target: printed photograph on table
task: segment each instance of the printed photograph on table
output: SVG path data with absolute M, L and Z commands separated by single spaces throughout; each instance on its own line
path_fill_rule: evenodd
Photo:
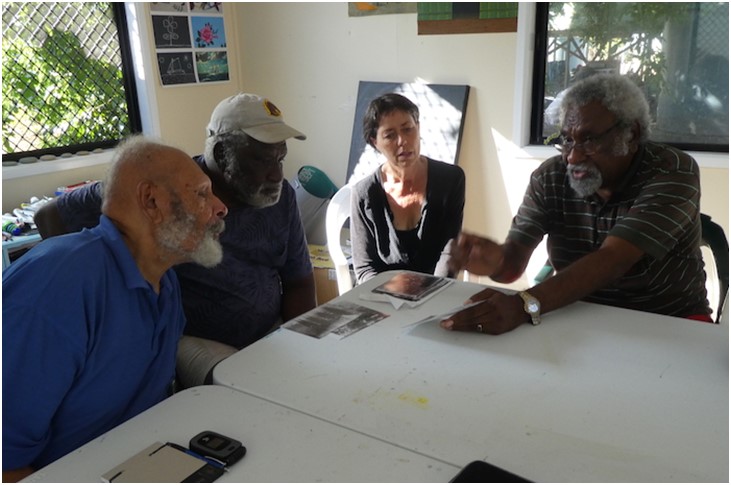
M 388 317 L 390 315 L 350 302 L 341 301 L 327 303 L 283 324 L 281 327 L 319 339 L 331 334 L 340 338 L 344 338 L 375 323 Z
M 223 14 L 222 2 L 154 2 L 150 4 L 150 10 L 161 84 L 165 86 L 214 82 L 225 82 L 230 80 L 230 71 L 228 62 L 227 43 Z
M 398 273 L 386 282 L 372 290 L 373 293 L 385 294 L 398 298 L 411 301 L 419 301 L 454 281 L 446 278 L 420 273 L 404 271 Z

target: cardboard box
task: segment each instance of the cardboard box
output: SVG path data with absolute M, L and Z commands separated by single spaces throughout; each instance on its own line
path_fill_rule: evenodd
M 327 251 L 326 245 L 308 245 L 311 261 L 313 265 L 314 276 L 316 288 L 317 304 L 320 305 L 331 300 L 339 295 L 337 281 L 337 277 L 334 269 L 334 265 Z
M 317 304 L 321 305 L 331 300 L 339 295 L 337 281 L 335 271 L 334 269 L 320 268 L 314 268 L 314 275 L 316 288 Z

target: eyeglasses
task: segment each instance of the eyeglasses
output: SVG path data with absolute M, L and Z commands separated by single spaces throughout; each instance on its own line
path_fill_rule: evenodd
M 560 152 L 567 155 L 573 149 L 581 148 L 585 154 L 590 155 L 595 154 L 600 147 L 603 140 L 606 136 L 618 127 L 622 125 L 622 121 L 617 121 L 615 124 L 600 134 L 587 136 L 583 142 L 578 142 L 564 135 L 560 135 L 558 138 L 558 143 L 553 146 Z

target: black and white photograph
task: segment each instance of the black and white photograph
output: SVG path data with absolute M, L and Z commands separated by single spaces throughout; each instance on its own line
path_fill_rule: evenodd
M 284 324 L 282 327 L 320 339 L 331 333 L 344 338 L 381 320 L 388 317 L 389 315 L 350 302 L 334 302 L 320 306 L 301 316 Z

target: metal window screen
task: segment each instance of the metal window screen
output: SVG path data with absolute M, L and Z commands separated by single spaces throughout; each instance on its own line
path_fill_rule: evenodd
M 109 146 L 131 132 L 130 119 L 122 67 L 123 60 L 112 3 L 47 3 L 5 2 L 2 6 L 3 32 L 2 94 L 3 158 L 16 158 L 25 153 L 38 154 L 44 151 L 57 154 L 82 148 Z
M 534 90 L 534 108 L 531 141 L 537 143 L 556 134 L 559 129 L 556 117 L 561 93 L 573 83 L 586 76 L 599 72 L 615 72 L 631 76 L 643 90 L 650 104 L 652 123 L 651 139 L 684 149 L 718 151 L 728 151 L 729 88 L 728 65 L 728 4 L 714 2 L 700 3 L 615 3 L 552 2 L 538 5 L 546 14 L 544 21 L 537 15 L 537 22 L 546 22 L 545 47 L 536 49 L 536 64 L 542 61 L 544 70 L 542 93 Z

